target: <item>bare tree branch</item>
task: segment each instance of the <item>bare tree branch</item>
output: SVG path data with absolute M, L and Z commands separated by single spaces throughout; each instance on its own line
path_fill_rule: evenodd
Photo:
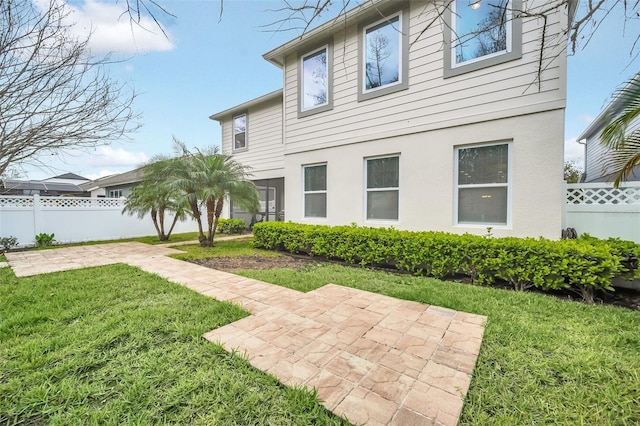
M 34 3 L 17 0 L 1 0 L 0 5 L 0 21 L 4 30 L 0 34 L 0 175 L 10 166 L 18 165 L 45 153 L 55 154 L 66 149 L 92 147 L 125 137 L 128 133 L 137 129 L 138 125 L 134 122 L 137 117 L 132 110 L 135 92 L 125 85 L 111 80 L 104 69 L 110 58 L 93 58 L 88 55 L 88 40 L 79 40 L 73 36 L 69 26 L 64 23 L 69 11 L 64 4 L 55 0 L 50 0 L 47 10 L 40 10 Z

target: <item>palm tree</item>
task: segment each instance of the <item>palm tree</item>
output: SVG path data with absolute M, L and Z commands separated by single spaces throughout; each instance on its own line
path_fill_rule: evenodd
M 144 167 L 144 176 L 143 181 L 134 187 L 125 201 L 125 207 L 122 212 L 131 215 L 135 214 L 141 219 L 149 213 L 160 241 L 168 241 L 178 220 L 186 220 L 186 215 L 184 204 L 180 203 L 176 196 L 176 191 L 168 185 L 161 177 L 161 173 L 164 168 L 163 159 L 158 159 Z M 165 234 L 165 214 L 169 211 L 173 212 L 174 216 L 170 229 Z
M 196 149 L 192 152 L 188 150 L 184 143 L 174 139 L 176 147 L 181 155 L 167 163 L 168 167 L 164 171 L 165 179 L 169 179 L 169 184 L 180 191 L 185 202 L 190 207 L 192 215 L 198 224 L 199 234 L 199 240 L 202 247 L 208 247 L 212 246 L 218 222 L 224 206 L 225 199 L 229 198 L 236 204 L 250 211 L 257 211 L 259 206 L 258 191 L 254 184 L 248 180 L 249 175 L 248 169 L 233 158 L 220 152 L 218 147 L 209 148 L 204 151 Z M 207 222 L 206 235 L 203 226 L 202 219 L 203 207 L 206 214 Z
M 601 143 L 611 150 L 611 155 L 605 159 L 603 165 L 606 173 L 607 171 L 615 174 L 614 187 L 619 187 L 620 183 L 630 176 L 636 166 L 640 165 L 640 127 L 633 128 L 635 123 L 640 119 L 640 73 L 638 73 L 628 81 L 624 88 L 618 90 L 612 104 L 616 108 L 611 112 L 612 116 L 601 134 Z

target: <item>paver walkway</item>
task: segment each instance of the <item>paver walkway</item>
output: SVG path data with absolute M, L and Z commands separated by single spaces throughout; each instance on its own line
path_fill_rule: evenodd
M 138 243 L 117 243 L 25 252 L 8 253 L 6 257 L 17 276 L 27 276 L 50 272 L 118 263 L 127 263 L 214 298 L 238 303 L 254 315 L 204 334 L 208 340 L 221 343 L 228 350 L 237 349 L 245 353 L 251 364 L 278 377 L 284 384 L 314 387 L 328 409 L 356 424 L 379 425 L 456 425 L 480 348 L 486 317 L 399 299 L 330 284 L 313 291 L 305 293 L 166 257 L 180 250 Z

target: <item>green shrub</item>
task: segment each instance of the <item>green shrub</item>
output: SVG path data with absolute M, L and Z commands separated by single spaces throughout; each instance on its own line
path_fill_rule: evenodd
M 217 232 L 221 233 L 230 234 L 242 234 L 247 228 L 245 221 L 241 219 L 232 219 L 220 218 L 218 222 Z
M 572 287 L 581 294 L 585 301 L 592 302 L 595 292 L 601 290 L 613 290 L 611 283 L 612 278 L 621 274 L 638 274 L 637 256 L 640 246 L 630 242 L 598 240 L 592 237 L 585 237 L 578 240 L 553 241 L 542 238 L 492 238 L 468 234 L 460 235 L 441 232 L 421 232 L 401 231 L 394 229 L 351 226 L 339 226 L 307 225 L 278 222 L 257 223 L 253 229 L 255 246 L 268 249 L 279 250 L 341 260 L 349 263 L 389 267 L 419 275 L 425 275 L 441 278 L 460 274 L 468 276 L 475 284 L 492 284 L 497 278 L 506 281 L 518 291 L 534 287 L 545 291 L 563 289 Z
M 54 237 L 54 233 L 49 234 L 45 233 L 40 233 L 35 236 L 35 240 L 36 244 L 38 247 L 47 246 L 52 246 L 55 241 Z
M 18 242 L 17 237 L 11 236 L 7 237 L 4 237 L 0 238 L 0 253 L 2 253 L 10 251 L 13 247 L 18 245 Z

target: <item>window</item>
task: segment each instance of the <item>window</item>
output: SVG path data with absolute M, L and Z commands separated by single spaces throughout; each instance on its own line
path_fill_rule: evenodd
M 119 198 L 123 197 L 123 194 L 122 190 L 118 189 L 120 190 L 109 190 L 108 197 L 111 198 Z
M 303 167 L 304 188 L 304 217 L 311 218 L 326 218 L 327 214 L 327 180 L 326 173 L 327 167 L 325 163 L 321 165 L 312 165 Z
M 466 224 L 508 225 L 509 221 L 509 143 L 493 145 L 457 148 L 457 224 Z
M 521 0 L 454 0 L 447 15 L 447 23 L 452 30 L 445 32 L 445 42 L 448 47 L 445 51 L 445 77 L 451 76 L 516 59 L 521 56 L 521 19 L 512 12 L 521 8 Z
M 233 118 L 233 151 L 235 151 L 247 149 L 247 139 L 246 135 L 247 125 L 247 119 L 246 114 L 242 114 Z
M 364 100 L 408 88 L 408 25 L 407 21 L 408 11 L 404 10 L 362 28 L 361 33 L 359 71 L 359 100 Z
M 299 117 L 303 117 L 323 111 L 332 109 L 332 67 L 331 58 L 332 54 L 331 43 L 300 57 L 299 72 Z
M 371 220 L 398 220 L 399 182 L 399 156 L 390 157 L 366 159 L 366 219 Z

